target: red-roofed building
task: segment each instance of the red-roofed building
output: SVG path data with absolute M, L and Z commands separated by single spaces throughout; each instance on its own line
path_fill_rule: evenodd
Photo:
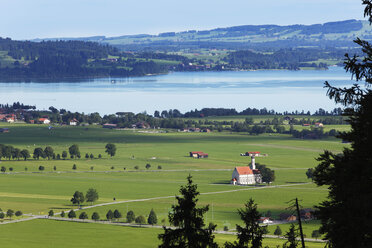
M 201 151 L 194 151 L 189 153 L 190 155 L 190 157 L 199 158 L 208 158 L 208 154 Z
M 50 124 L 50 120 L 47 118 L 39 118 L 39 120 L 38 121 L 42 124 Z
M 71 120 L 70 119 L 69 125 L 72 126 L 76 126 L 78 124 L 78 120 L 74 118 Z
M 252 169 L 248 166 L 244 166 L 246 167 L 235 167 L 235 168 L 232 174 L 232 178 L 231 183 L 235 185 L 248 185 L 262 183 L 262 177 L 260 171 L 256 169 Z

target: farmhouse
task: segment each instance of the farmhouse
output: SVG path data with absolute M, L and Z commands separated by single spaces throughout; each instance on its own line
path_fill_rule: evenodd
M 302 209 L 300 212 L 301 219 L 309 220 L 314 218 L 314 210 L 310 208 L 305 208 L 307 209 Z
M 315 127 L 323 127 L 323 123 L 317 122 L 315 123 Z
M 78 120 L 74 118 L 75 119 L 70 120 L 69 125 L 72 126 L 76 126 L 78 124 Z
M 287 213 L 281 213 L 279 216 L 280 220 L 287 221 L 295 221 L 297 220 L 297 216 Z
M 201 151 L 196 151 L 188 153 L 190 154 L 190 157 L 199 158 L 208 158 L 208 154 Z
M 262 183 L 262 177 L 259 170 L 255 169 L 252 169 L 248 166 L 244 166 L 246 167 L 235 167 L 235 168 L 232 174 L 231 184 L 236 185 L 249 185 L 253 184 Z
M 13 117 L 7 117 L 6 120 L 8 123 L 14 123 L 15 122 L 15 118 Z
M 50 124 L 50 120 L 47 118 L 39 118 L 39 122 L 42 124 Z
M 117 128 L 117 124 L 103 124 L 103 128 L 105 128 L 112 129 Z
M 269 217 L 262 217 L 257 221 L 260 223 L 264 224 L 268 224 L 273 223 L 272 219 L 271 221 Z

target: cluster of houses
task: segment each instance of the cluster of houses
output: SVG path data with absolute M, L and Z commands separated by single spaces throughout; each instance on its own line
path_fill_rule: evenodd
M 22 117 L 18 119 L 16 114 L 0 114 L 0 122 L 15 123 L 13 122 L 20 121 L 24 121 L 24 117 L 23 119 Z M 51 124 L 51 120 L 46 116 L 43 116 L 43 117 L 35 119 L 32 119 L 28 121 L 31 124 Z M 67 123 L 72 126 L 77 126 L 79 123 L 80 122 L 76 119 L 74 118 Z
M 16 115 L 14 114 L 0 114 L 0 121 L 10 123 L 14 123 L 17 119 L 16 120 Z
M 292 222 L 297 220 L 298 219 L 297 215 L 292 214 L 294 213 L 282 212 L 284 213 L 280 213 L 278 217 L 279 217 L 278 220 L 284 222 Z M 300 210 L 300 216 L 301 220 L 310 220 L 314 219 L 314 210 L 310 208 L 308 208 Z M 273 219 L 270 217 L 262 217 L 259 219 L 259 223 L 264 224 L 269 224 L 273 223 Z
M 323 123 L 317 122 L 313 124 L 315 125 L 314 126 L 317 128 L 323 127 L 324 126 Z M 311 124 L 306 123 L 301 126 L 311 126 Z
M 185 129 L 180 129 L 179 132 L 203 132 L 207 133 L 211 132 L 211 130 L 207 128 L 183 128 Z
M 199 158 L 208 158 L 208 153 L 205 153 L 201 151 L 191 151 L 193 152 L 189 152 L 190 157 L 201 159 Z
M 138 122 L 136 123 L 131 125 L 132 128 L 145 129 L 149 129 L 151 128 L 150 124 L 149 124 L 146 122 Z M 116 124 L 107 123 L 102 125 L 103 128 L 114 129 L 118 128 L 118 125 Z

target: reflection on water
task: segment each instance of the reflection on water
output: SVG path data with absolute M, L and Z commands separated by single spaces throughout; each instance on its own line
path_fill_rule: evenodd
M 265 107 L 279 111 L 290 110 L 309 110 L 313 111 L 319 108 L 330 109 L 336 106 L 325 96 L 326 92 L 323 86 L 326 80 L 337 86 L 351 85 L 350 76 L 341 68 L 333 67 L 326 71 L 250 71 L 228 72 L 181 72 L 164 75 L 129 78 L 105 78 L 75 82 L 41 83 L 37 82 L 23 83 L 0 83 L 0 103 L 9 103 L 18 101 L 46 109 L 50 106 L 88 113 L 97 112 L 104 114 L 126 111 L 140 112 L 145 110 L 151 113 L 156 110 L 176 108 L 182 111 L 205 107 L 229 107 L 241 110 L 250 107 L 260 108 Z

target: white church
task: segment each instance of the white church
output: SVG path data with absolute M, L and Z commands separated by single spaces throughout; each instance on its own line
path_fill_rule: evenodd
M 257 184 L 262 183 L 262 177 L 260 172 L 257 168 L 256 170 L 255 161 L 255 156 L 260 156 L 260 152 L 247 152 L 245 156 L 250 156 L 252 160 L 251 165 L 251 167 L 247 166 L 243 167 L 235 167 L 235 168 L 232 174 L 231 184 L 236 185 L 246 185 Z

